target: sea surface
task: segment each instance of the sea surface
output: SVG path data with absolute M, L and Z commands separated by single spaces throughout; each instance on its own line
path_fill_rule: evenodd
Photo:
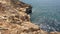
M 39 25 L 41 29 L 42 29 L 49 32 L 54 31 L 60 31 L 60 0 L 20 0 L 28 4 L 31 4 L 33 8 L 32 8 L 31 21 L 34 23 Z

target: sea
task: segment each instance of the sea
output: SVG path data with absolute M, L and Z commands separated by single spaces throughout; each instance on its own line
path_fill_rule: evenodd
M 31 16 L 31 19 L 32 23 L 39 25 L 40 28 L 44 30 L 49 32 L 54 31 L 59 31 L 60 33 L 60 0 L 19 0 L 21 1 L 31 5 L 32 7 L 32 12 L 30 16 Z

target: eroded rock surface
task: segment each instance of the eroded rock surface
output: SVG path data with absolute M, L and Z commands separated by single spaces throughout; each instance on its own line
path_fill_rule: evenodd
M 26 4 L 18 0 L 0 0 L 0 34 L 59 34 L 59 32 L 53 32 L 49 33 L 45 31 L 44 31 L 41 29 L 39 29 L 41 28 L 36 25 L 30 22 L 30 17 L 29 13 L 33 12 L 32 11 L 32 9 L 31 5 Z
M 30 16 L 28 14 L 32 12 L 30 12 L 32 8 L 30 5 L 29 5 L 17 0 L 0 0 L 0 34 L 38 34 L 38 33 L 40 29 L 37 25 L 31 23 L 30 20 Z

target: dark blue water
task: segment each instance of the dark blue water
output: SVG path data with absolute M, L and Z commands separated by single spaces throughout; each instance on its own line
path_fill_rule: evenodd
M 32 5 L 33 9 L 32 11 L 33 11 L 31 15 L 31 21 L 34 22 L 34 23 L 39 25 L 41 29 L 45 30 L 46 31 L 50 31 L 48 32 L 53 31 L 60 31 L 60 0 L 20 0 L 24 2 Z

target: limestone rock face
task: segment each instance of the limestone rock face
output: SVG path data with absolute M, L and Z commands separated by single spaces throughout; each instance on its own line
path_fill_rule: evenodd
M 37 34 L 41 32 L 37 32 L 41 29 L 36 25 L 31 23 L 30 20 L 30 16 L 28 14 L 32 12 L 30 12 L 32 8 L 30 5 L 29 5 L 17 0 L 0 0 L 0 34 Z
M 33 12 L 32 11 L 32 9 L 31 5 L 26 4 L 18 0 L 0 0 L 0 34 L 60 34 L 59 32 L 51 32 L 49 33 L 41 29 L 40 28 L 39 26 L 32 23 L 31 24 L 30 17 L 29 13 Z

